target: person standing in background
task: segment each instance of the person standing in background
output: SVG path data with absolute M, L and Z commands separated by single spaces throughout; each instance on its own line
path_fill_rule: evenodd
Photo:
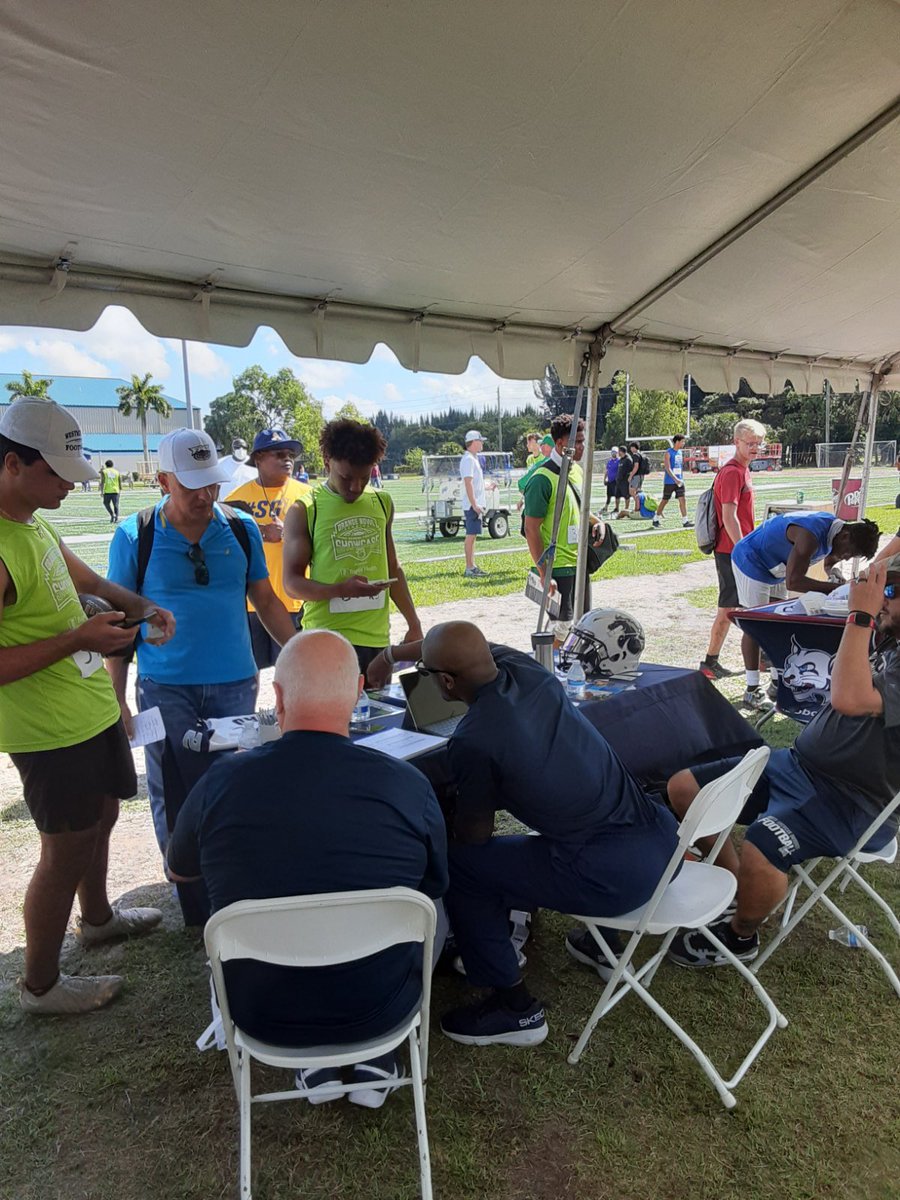
M 611 501 L 616 500 L 616 482 L 618 471 L 618 447 L 614 446 L 610 450 L 605 469 L 606 501 L 601 514 L 605 516 L 609 511 Z M 618 501 L 616 501 L 616 512 L 618 509 Z
M 475 544 L 477 536 L 482 532 L 482 517 L 486 507 L 486 495 L 483 470 L 480 459 L 484 441 L 479 431 L 470 429 L 465 436 L 466 449 L 460 461 L 459 470 L 464 489 L 462 499 L 465 528 L 465 563 L 464 578 L 484 578 L 489 574 L 475 564 Z
M 291 478 L 294 457 L 302 450 L 301 442 L 288 437 L 282 428 L 263 429 L 256 435 L 248 462 L 257 470 L 257 478 L 227 493 L 226 503 L 243 509 L 252 516 L 260 532 L 272 589 L 282 602 L 299 629 L 302 601 L 288 595 L 283 584 L 283 539 L 284 519 L 291 506 L 311 491 L 310 486 Z M 273 667 L 281 648 L 264 626 L 248 597 L 247 603 L 253 654 L 258 669 Z
M 117 524 L 119 517 L 119 504 L 121 489 L 121 475 L 114 467 L 113 460 L 107 460 L 100 472 L 100 488 L 103 504 L 110 517 L 110 523 Z
M 664 455 L 664 470 L 663 495 L 652 522 L 653 528 L 658 528 L 666 506 L 673 495 L 678 502 L 684 528 L 693 524 L 687 515 L 685 487 L 683 477 L 683 459 L 684 435 L 673 435 L 671 447 L 667 448 Z

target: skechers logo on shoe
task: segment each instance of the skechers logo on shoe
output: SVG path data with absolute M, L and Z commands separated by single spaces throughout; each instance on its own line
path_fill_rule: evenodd
M 518 1018 L 518 1023 L 521 1028 L 526 1028 L 533 1025 L 538 1025 L 544 1022 L 544 1010 L 542 1009 L 530 1015 L 525 1016 Z

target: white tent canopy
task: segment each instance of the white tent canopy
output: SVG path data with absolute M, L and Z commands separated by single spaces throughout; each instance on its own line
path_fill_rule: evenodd
M 87 329 L 109 303 L 125 305 L 155 334 L 243 346 L 260 325 L 272 326 L 295 354 L 362 362 L 384 341 L 408 368 L 460 373 L 475 354 L 503 377 L 536 377 L 551 360 L 570 381 L 598 330 L 609 347 L 601 372 L 628 369 L 646 386 L 678 386 L 688 370 L 708 389 L 733 390 L 743 375 L 756 387 L 851 388 L 900 350 L 900 11 L 897 0 L 743 0 L 632 0 L 258 0 L 254 3 L 33 0 L 3 8 L 0 50 L 0 323 Z M 890 361 L 888 383 L 900 382 L 900 366 Z

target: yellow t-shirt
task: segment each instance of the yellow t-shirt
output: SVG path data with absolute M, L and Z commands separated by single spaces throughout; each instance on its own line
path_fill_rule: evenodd
M 312 490 L 310 486 L 290 478 L 278 489 L 264 488 L 258 479 L 245 483 L 227 495 L 225 503 L 240 501 L 247 504 L 262 536 L 262 527 L 277 518 L 283 522 L 289 508 Z M 286 595 L 283 583 L 283 542 L 267 542 L 264 537 L 263 546 L 271 584 L 275 593 L 282 601 L 289 612 L 296 613 L 302 608 L 303 601 Z M 248 601 L 248 609 L 253 610 L 252 604 Z

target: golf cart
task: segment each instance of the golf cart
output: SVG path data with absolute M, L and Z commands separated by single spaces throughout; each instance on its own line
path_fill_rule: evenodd
M 438 531 L 445 538 L 455 537 L 464 525 L 462 500 L 464 486 L 459 474 L 460 455 L 432 455 L 423 457 L 423 490 L 425 497 L 423 520 L 426 541 L 432 541 Z M 484 474 L 486 501 L 483 523 L 492 538 L 499 539 L 508 536 L 510 512 L 514 504 L 511 498 L 512 478 L 512 454 L 507 452 L 484 452 L 479 456 Z

